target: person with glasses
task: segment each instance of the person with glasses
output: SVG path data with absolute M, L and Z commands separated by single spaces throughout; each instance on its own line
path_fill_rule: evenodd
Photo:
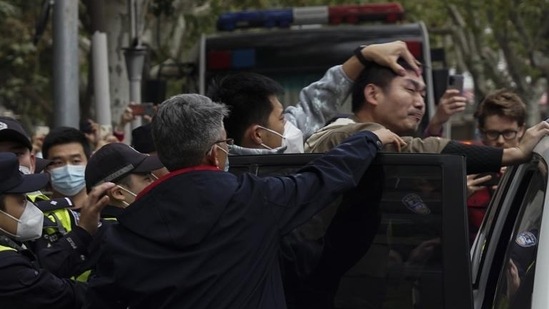
M 305 152 L 322 153 L 328 151 L 356 132 L 381 128 L 387 128 L 401 136 L 406 143 L 398 152 L 413 153 L 435 153 L 461 155 L 465 157 L 467 173 L 498 172 L 501 167 L 526 162 L 531 158 L 533 150 L 538 141 L 549 133 L 549 123 L 543 121 L 525 131 L 517 147 L 508 148 L 504 149 L 482 145 L 467 145 L 458 141 L 437 137 L 419 138 L 413 136 L 417 131 L 425 112 L 425 97 L 426 86 L 423 77 L 419 75 L 402 59 L 398 61 L 406 70 L 406 74 L 402 76 L 396 74 L 388 68 L 373 63 L 364 69 L 353 85 L 352 99 L 353 115 L 347 118 L 341 118 L 319 130 L 305 141 Z M 380 269 L 386 269 L 386 265 L 368 265 L 368 257 L 357 261 L 366 272 L 374 278 Z M 368 295 L 364 293 L 357 297 L 338 295 L 339 300 L 359 305 L 361 303 L 368 300 Z M 311 221 L 310 229 L 322 228 L 331 222 L 329 216 L 325 216 L 320 220 Z M 351 274 L 342 276 L 341 285 L 358 285 L 362 283 Z M 391 152 L 398 151 L 389 145 L 382 151 Z M 379 285 L 379 282 L 368 282 L 367 284 Z M 378 254 L 371 250 L 368 254 Z M 324 212 L 318 215 L 323 216 Z
M 481 101 L 475 113 L 475 117 L 477 120 L 477 126 L 481 140 L 484 145 L 502 148 L 517 147 L 519 142 L 525 131 L 526 106 L 518 95 L 506 89 L 501 89 L 489 94 Z
M 269 309 L 286 308 L 279 258 L 281 238 L 340 196 L 356 187 L 380 148 L 389 143 L 402 147 L 402 140 L 388 129 L 358 133 L 331 152 L 311 162 L 294 174 L 275 177 L 261 177 L 251 174 L 235 175 L 225 172 L 229 142 L 223 124 L 223 119 L 229 112 L 227 107 L 199 94 L 181 94 L 164 101 L 152 120 L 152 132 L 158 156 L 170 173 L 150 185 L 138 194 L 133 204 L 118 216 L 118 222 L 107 229 L 102 245 L 103 253 L 89 284 L 87 308 L 210 308 Z
M 479 104 L 475 113 L 475 117 L 477 120 L 477 127 L 482 144 L 498 148 L 509 148 L 519 146 L 520 140 L 525 132 L 526 106 L 517 94 L 507 89 L 501 89 L 488 94 Z M 494 191 L 502 173 L 487 173 L 489 174 L 471 175 L 468 176 L 468 190 L 469 196 L 467 201 L 470 231 L 471 243 L 473 242 L 480 227 Z

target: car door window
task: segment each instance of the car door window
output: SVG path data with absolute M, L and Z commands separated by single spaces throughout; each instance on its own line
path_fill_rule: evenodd
M 293 238 L 283 240 L 280 247 L 285 257 L 292 257 L 293 261 L 282 261 L 287 279 L 289 271 L 298 277 L 314 269 L 312 286 L 336 286 L 334 301 L 335 308 L 348 309 L 356 308 L 367 309 L 393 308 L 408 309 L 472 308 L 472 297 L 470 279 L 469 243 L 465 211 L 465 179 L 464 158 L 460 156 L 429 154 L 379 154 L 366 173 L 357 188 L 365 200 L 364 204 L 352 205 L 358 196 L 346 194 L 335 203 L 335 208 L 330 206 L 288 236 Z M 307 155 L 311 160 L 319 156 L 302 154 L 252 157 L 231 157 L 231 173 L 251 172 L 258 175 L 279 175 L 294 171 L 308 162 Z M 299 256 L 304 246 L 313 245 L 319 242 L 338 248 L 334 252 L 323 246 L 323 258 L 318 265 L 310 265 Z M 289 285 L 285 282 L 287 299 L 291 303 L 296 293 L 307 293 L 307 287 Z M 327 293 L 315 294 L 315 298 L 322 298 L 333 291 L 329 287 Z M 342 239 L 341 234 L 328 235 L 337 229 L 347 236 Z M 334 307 L 330 304 L 323 303 L 315 307 Z M 321 282 L 327 278 L 333 281 Z
M 517 214 L 510 239 L 507 243 L 504 260 L 500 269 L 492 308 L 530 308 L 536 262 L 537 249 L 539 242 L 539 233 L 540 229 L 547 184 L 547 169 L 544 161 L 539 161 L 537 168 L 532 174 L 526 174 L 530 177 L 521 181 L 528 182 L 528 186 L 524 194 L 520 203 L 520 208 Z

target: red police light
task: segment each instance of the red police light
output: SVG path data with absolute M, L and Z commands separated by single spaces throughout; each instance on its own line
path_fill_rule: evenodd
M 366 22 L 377 21 L 389 23 L 394 23 L 403 20 L 404 16 L 404 8 L 398 3 L 370 3 L 372 4 L 353 5 L 331 6 L 328 7 L 329 15 L 329 24 L 335 24 L 346 23 L 355 24 L 361 22 Z

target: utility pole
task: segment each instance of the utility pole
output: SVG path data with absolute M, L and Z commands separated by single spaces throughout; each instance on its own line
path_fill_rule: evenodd
M 53 6 L 53 52 L 54 56 L 53 63 L 54 107 L 54 126 L 60 126 L 79 127 L 80 110 L 79 105 L 79 73 L 78 50 L 78 1 L 72 0 L 55 0 Z
M 130 23 L 129 27 L 130 31 L 129 43 L 129 47 L 124 48 L 124 53 L 130 88 L 130 101 L 141 105 L 141 81 L 144 62 L 147 51 L 146 47 L 141 44 L 138 27 L 139 23 L 139 8 L 136 0 L 128 0 L 128 12 L 130 19 Z M 132 123 L 132 129 L 140 126 L 142 121 L 141 117 L 135 117 L 135 119 Z
M 107 46 L 107 37 L 104 20 L 104 7 L 103 0 L 92 0 L 88 2 L 91 17 L 92 35 L 92 64 L 94 97 L 96 121 L 102 126 L 106 126 L 112 133 L 112 118 L 109 82 Z

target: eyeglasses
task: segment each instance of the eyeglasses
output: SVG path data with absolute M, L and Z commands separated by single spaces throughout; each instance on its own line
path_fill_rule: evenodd
M 510 140 L 514 139 L 517 135 L 518 131 L 514 130 L 496 131 L 492 130 L 488 130 L 486 131 L 482 131 L 482 133 L 486 138 L 487 139 L 492 141 L 497 140 L 501 135 L 506 140 Z
M 223 140 L 221 140 L 214 142 L 212 146 L 214 145 L 218 146 L 216 145 L 220 143 L 225 143 L 229 146 L 234 145 L 234 139 L 230 138 Z M 220 149 L 227 154 L 228 154 L 228 151 L 223 148 L 219 147 L 219 149 Z
M 227 139 L 223 140 L 220 140 L 213 143 L 214 144 L 222 143 L 226 143 L 228 145 L 234 145 L 234 139 L 230 138 Z

